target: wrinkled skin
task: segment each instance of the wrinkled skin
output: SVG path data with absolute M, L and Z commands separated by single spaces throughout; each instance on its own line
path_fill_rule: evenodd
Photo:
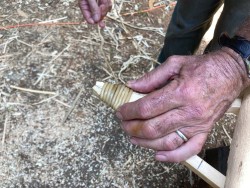
M 172 56 L 163 64 L 139 79 L 134 81 L 128 82 L 127 86 L 134 90 L 143 93 L 149 93 L 147 96 L 134 102 L 124 104 L 118 109 L 116 114 L 122 121 L 122 128 L 131 138 L 131 142 L 137 145 L 155 150 L 156 152 L 155 156 L 156 160 L 170 162 L 180 162 L 185 160 L 194 155 L 199 153 L 206 140 L 207 136 L 214 124 L 225 112 L 233 101 L 248 84 L 244 63 L 238 54 L 228 48 L 224 48 L 216 52 L 200 56 Z M 190 140 L 185 143 L 174 131 L 178 129 Z
M 92 0 L 79 0 L 79 5 L 83 15 L 86 21 L 90 24 L 98 24 L 101 28 L 105 27 L 105 24 L 103 20 L 109 11 L 111 10 L 112 6 L 111 0 L 98 0 L 100 1 Z

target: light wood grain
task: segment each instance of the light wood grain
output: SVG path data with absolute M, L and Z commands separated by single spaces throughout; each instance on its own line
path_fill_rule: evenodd
M 244 93 L 241 107 L 237 120 L 232 143 L 230 148 L 230 152 L 228 161 L 228 165 L 227 176 L 225 186 L 227 188 L 246 188 L 250 187 L 250 88 L 248 88 Z

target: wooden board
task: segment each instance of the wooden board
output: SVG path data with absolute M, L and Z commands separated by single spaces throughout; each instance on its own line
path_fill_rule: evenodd
M 228 164 L 227 176 L 225 186 L 227 188 L 246 188 L 250 187 L 250 88 L 248 88 L 244 93 L 241 107 L 237 120 L 232 143 L 230 149 Z

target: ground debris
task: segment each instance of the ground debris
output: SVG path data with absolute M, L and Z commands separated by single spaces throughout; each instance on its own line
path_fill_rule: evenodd
M 181 165 L 168 164 L 156 162 L 152 151 L 134 146 L 130 144 L 127 137 L 121 129 L 113 111 L 92 94 L 92 87 L 97 80 L 115 82 L 115 77 L 120 83 L 139 77 L 153 68 L 164 39 L 164 35 L 172 10 L 159 9 L 134 16 L 127 16 L 121 19 L 121 14 L 134 9 L 135 5 L 139 10 L 147 8 L 149 2 L 117 0 L 114 9 L 106 20 L 106 29 L 98 31 L 97 27 L 85 24 L 59 25 L 52 25 L 59 22 L 78 23 L 82 22 L 82 16 L 75 0 L 16 0 L 12 1 L 0 0 L 0 28 L 11 25 L 15 28 L 0 30 L 0 137 L 4 148 L 0 154 L 0 187 L 128 187 L 189 187 L 189 171 Z M 217 146 L 221 142 L 213 133 L 208 143 L 210 147 L 216 142 Z M 18 24 L 28 24 L 30 23 L 46 23 L 51 25 L 30 25 L 26 27 L 18 28 Z M 230 122 L 234 122 L 232 117 L 225 125 L 225 129 L 229 131 Z M 229 139 L 222 129 L 223 139 Z M 31 92 L 23 92 L 20 88 L 26 90 L 32 88 Z M 52 95 L 47 95 L 49 91 L 53 91 Z M 67 121 L 64 121 L 63 117 L 67 117 Z M 46 95 L 41 91 L 47 91 Z M 228 134 L 232 133 L 231 128 Z M 70 115 L 66 114 L 71 111 Z

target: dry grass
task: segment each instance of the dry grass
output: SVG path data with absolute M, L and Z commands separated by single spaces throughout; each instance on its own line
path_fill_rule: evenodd
M 136 4 L 141 9 L 147 8 L 147 1 L 133 1 L 129 2 L 121 0 L 116 1 L 115 7 L 106 20 L 107 26 L 104 30 L 100 30 L 95 26 L 89 26 L 84 21 L 81 25 L 75 24 L 58 24 L 58 22 L 77 23 L 81 22 L 82 17 L 75 1 L 65 0 L 12 1 L 2 0 L 0 4 L 0 27 L 22 24 L 39 23 L 44 24 L 18 28 L 17 27 L 0 30 L 0 84 L 0 138 L 2 138 L 0 160 L 0 187 L 161 187 L 184 187 L 190 184 L 189 171 L 182 166 L 155 162 L 151 151 L 133 146 L 128 142 L 127 138 L 120 128 L 119 123 L 115 118 L 112 110 L 92 95 L 92 87 L 96 80 L 115 82 L 124 82 L 137 77 L 152 69 L 162 43 L 166 26 L 162 27 L 165 20 L 169 20 L 170 12 L 163 9 L 158 9 L 153 12 L 123 17 L 119 15 L 134 10 Z M 212 144 L 222 143 L 217 139 L 208 141 Z

